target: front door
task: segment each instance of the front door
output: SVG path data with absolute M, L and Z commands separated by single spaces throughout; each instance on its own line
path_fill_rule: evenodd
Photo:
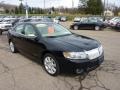
M 21 24 L 16 27 L 15 28 L 15 32 L 13 36 L 13 42 L 18 50 L 20 51 L 24 51 L 24 44 L 23 40 L 24 36 L 23 32 L 24 30 L 24 24 Z
M 37 40 L 34 38 L 38 36 L 38 35 L 33 25 L 29 24 L 26 24 L 24 30 L 24 41 L 23 39 L 24 45 L 24 49 L 25 53 L 26 53 L 31 56 L 38 58 L 39 54 L 40 46 L 38 40 Z

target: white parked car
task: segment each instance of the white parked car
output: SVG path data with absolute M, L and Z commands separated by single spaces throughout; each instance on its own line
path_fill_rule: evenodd
M 81 18 L 79 17 L 75 17 L 74 20 L 74 22 L 80 22 L 81 20 Z
M 53 20 L 55 23 L 59 23 L 59 20 L 55 18 L 53 18 Z
M 120 17 L 115 17 L 113 18 L 112 19 L 108 21 L 108 25 L 111 27 L 117 26 L 115 25 L 120 21 Z
M 0 35 L 2 35 L 2 32 L 7 31 L 12 27 L 12 24 L 6 21 L 2 21 L 1 23 L 0 21 Z
M 61 18 L 62 23 L 63 22 L 67 21 L 67 17 L 63 16 Z

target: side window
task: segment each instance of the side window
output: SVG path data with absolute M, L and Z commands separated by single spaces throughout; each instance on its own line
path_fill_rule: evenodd
M 97 22 L 97 19 L 89 19 L 89 23 L 93 23 Z
M 24 25 L 18 25 L 15 29 L 16 33 L 23 34 L 23 31 Z
M 86 19 L 81 22 L 83 23 L 88 23 L 88 19 Z
M 33 26 L 31 25 L 26 25 L 24 30 L 24 34 L 27 36 L 35 36 L 35 31 Z

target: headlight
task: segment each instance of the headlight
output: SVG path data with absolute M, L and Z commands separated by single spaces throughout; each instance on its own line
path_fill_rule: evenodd
M 63 54 L 65 58 L 74 59 L 86 59 L 87 57 L 87 55 L 83 52 L 63 52 Z
M 101 46 L 98 48 L 100 56 L 102 55 L 103 51 L 103 47 Z

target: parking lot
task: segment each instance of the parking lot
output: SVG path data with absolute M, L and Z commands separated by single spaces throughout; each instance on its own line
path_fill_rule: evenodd
M 84 30 L 72 30 L 72 32 L 82 35 L 88 36 L 98 40 L 101 42 L 104 48 L 105 54 L 105 60 L 103 64 L 100 67 L 93 71 L 87 74 L 81 75 L 75 75 L 63 74 L 56 77 L 53 77 L 47 74 L 42 68 L 42 66 L 34 62 L 29 59 L 18 53 L 14 54 L 11 53 L 8 46 L 6 32 L 2 33 L 4 34 L 0 36 L 0 90 L 120 90 L 120 33 L 118 32 L 107 29 L 103 30 L 105 31 Z M 69 22 L 65 23 L 62 24 L 69 28 Z

